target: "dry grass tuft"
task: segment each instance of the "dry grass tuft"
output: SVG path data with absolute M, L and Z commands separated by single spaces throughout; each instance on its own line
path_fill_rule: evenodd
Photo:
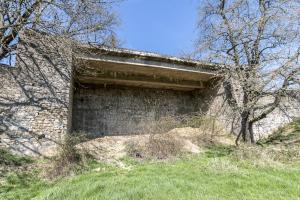
M 182 151 L 183 144 L 171 134 L 153 134 L 155 135 L 150 135 L 148 142 L 145 147 L 149 155 L 158 159 L 165 159 L 170 157 L 179 155 Z
M 296 161 L 300 161 L 300 150 L 299 146 L 297 146 L 293 145 L 287 148 L 284 146 L 271 146 L 265 147 L 249 145 L 243 145 L 238 147 L 236 151 L 234 151 L 234 156 L 239 160 L 245 160 L 249 161 L 253 164 L 258 165 L 270 165 L 286 163 L 291 163 Z
M 132 157 L 138 158 L 149 159 L 166 159 L 177 156 L 178 155 L 182 152 L 182 143 L 171 134 L 150 134 L 152 135 L 148 135 L 146 139 L 142 141 L 132 140 L 127 142 L 126 147 L 127 154 Z
M 46 177 L 51 179 L 62 176 L 66 176 L 70 175 L 83 168 L 85 167 L 87 162 L 90 158 L 90 156 L 85 150 L 76 148 L 76 145 L 86 140 L 85 134 L 81 133 L 73 133 L 71 134 L 66 134 L 64 139 L 63 141 L 59 146 L 58 154 L 57 156 L 53 158 L 53 163 L 49 168 L 47 173 L 46 171 Z

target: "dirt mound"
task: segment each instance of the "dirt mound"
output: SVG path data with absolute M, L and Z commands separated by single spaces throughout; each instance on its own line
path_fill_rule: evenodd
M 162 159 L 181 153 L 200 153 L 206 145 L 209 145 L 213 143 L 222 144 L 234 144 L 232 138 L 227 135 L 229 134 L 223 135 L 218 134 L 216 135 L 205 133 L 199 128 L 184 127 L 186 128 L 176 128 L 166 133 L 160 134 L 129 135 L 123 136 L 106 136 L 85 142 L 78 145 L 79 148 L 89 152 L 94 157 L 99 160 L 116 164 L 121 165 L 120 160 L 124 156 L 128 155 L 141 158 L 150 156 Z

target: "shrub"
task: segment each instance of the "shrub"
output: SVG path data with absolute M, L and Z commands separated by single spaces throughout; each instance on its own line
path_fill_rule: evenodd
M 144 152 L 142 149 L 141 145 L 137 144 L 139 143 L 131 140 L 127 142 L 126 147 L 126 151 L 128 156 L 136 158 L 143 158 L 145 157 Z
M 149 139 L 146 145 L 146 148 L 149 155 L 158 159 L 165 159 L 180 154 L 182 147 L 182 145 L 179 140 L 178 140 L 171 135 L 173 134 L 153 134 L 155 135 L 150 135 Z
M 66 134 L 64 139 L 63 141 L 59 146 L 58 154 L 54 159 L 53 165 L 50 170 L 48 174 L 47 174 L 49 178 L 52 178 L 60 176 L 66 176 L 76 172 L 76 171 L 80 170 L 86 166 L 86 162 L 90 157 L 84 150 L 80 150 L 75 146 L 78 144 L 86 140 L 85 134 L 81 133 L 74 133 L 70 134 Z
M 182 143 L 171 134 L 165 133 L 167 134 L 153 134 L 149 135 L 146 141 L 141 142 L 137 141 L 129 141 L 126 146 L 126 150 L 128 155 L 132 157 L 138 158 L 151 159 L 153 158 L 158 159 L 165 159 L 176 156 L 180 154 L 182 150 Z

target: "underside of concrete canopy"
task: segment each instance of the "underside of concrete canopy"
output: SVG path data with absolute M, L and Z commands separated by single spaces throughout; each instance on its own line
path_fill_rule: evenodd
M 216 66 L 210 63 L 206 63 L 190 60 L 181 59 L 173 57 L 163 56 L 158 54 L 135 51 L 124 49 L 98 48 L 91 48 L 90 46 L 80 48 L 80 52 L 75 56 L 76 78 L 79 83 L 88 84 L 117 85 L 168 89 L 188 91 L 206 88 L 210 81 L 216 78 Z

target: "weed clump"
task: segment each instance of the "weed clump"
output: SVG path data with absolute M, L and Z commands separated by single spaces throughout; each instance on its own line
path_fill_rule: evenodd
M 76 146 L 78 144 L 87 140 L 85 134 L 81 133 L 73 133 L 71 134 L 66 134 L 64 139 L 63 141 L 59 146 L 58 154 L 55 158 L 54 156 L 54 161 L 48 174 L 47 175 L 49 178 L 53 178 L 61 176 L 67 176 L 77 172 L 81 170 L 86 166 L 87 162 L 90 158 L 89 154 L 83 150 L 79 150 Z
M 164 159 L 175 156 L 179 155 L 181 152 L 182 147 L 182 143 L 171 135 L 172 134 L 156 134 L 154 135 L 150 135 L 149 139 L 146 145 L 146 148 L 149 155 L 158 159 Z
M 171 134 L 165 133 L 167 134 L 151 134 L 147 139 L 147 140 L 142 143 L 140 143 L 137 141 L 131 141 L 127 143 L 127 147 L 126 149 L 129 156 L 137 158 L 150 159 L 166 159 L 177 156 L 182 152 L 182 143 L 176 138 Z

